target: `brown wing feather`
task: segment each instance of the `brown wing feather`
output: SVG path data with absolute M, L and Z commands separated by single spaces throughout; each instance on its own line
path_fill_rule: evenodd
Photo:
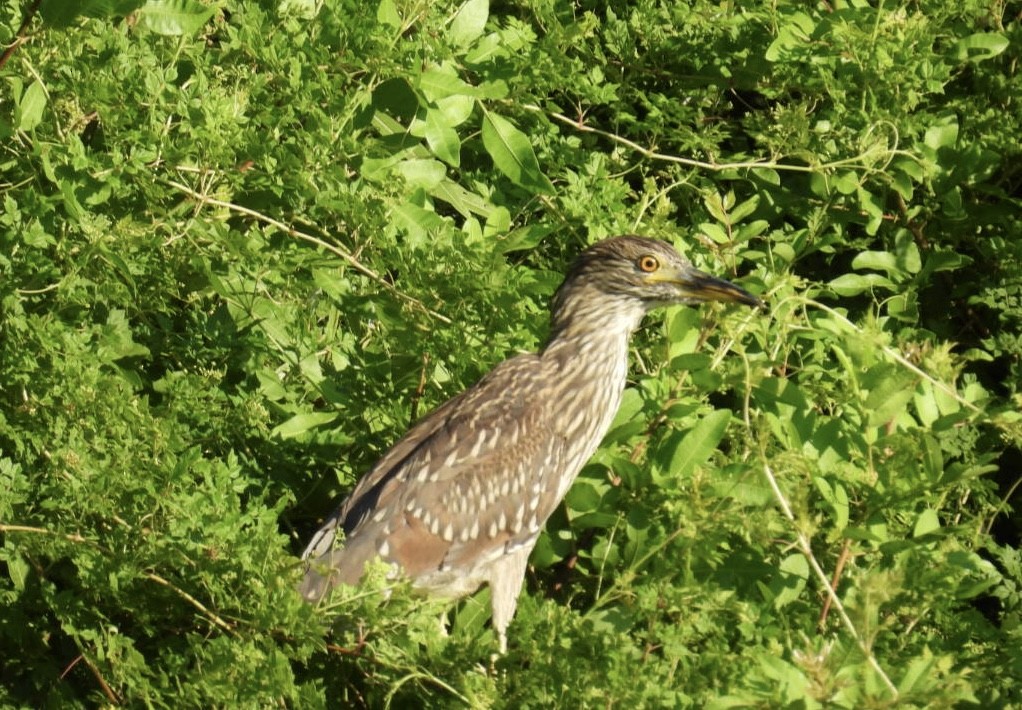
M 316 561 L 307 573 L 302 592 L 317 599 L 338 581 L 353 584 L 360 579 L 365 563 L 377 554 L 401 567 L 418 584 L 457 596 L 473 590 L 485 577 L 485 566 L 509 549 L 533 543 L 543 523 L 556 505 L 557 481 L 544 480 L 550 460 L 560 460 L 566 437 L 553 426 L 550 397 L 540 396 L 546 365 L 537 355 L 522 355 L 502 363 L 479 382 L 417 423 L 367 474 L 309 544 L 303 557 Z M 345 532 L 344 548 L 333 549 L 338 528 Z

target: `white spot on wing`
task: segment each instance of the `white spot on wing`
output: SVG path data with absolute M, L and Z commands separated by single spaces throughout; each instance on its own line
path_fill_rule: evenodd
M 518 532 L 521 528 L 524 520 L 525 510 L 525 502 L 520 503 L 516 511 L 514 521 L 511 528 L 513 532 Z
M 475 442 L 471 450 L 470 455 L 473 458 L 479 454 L 486 441 L 487 434 L 486 430 L 481 430 L 478 434 Z

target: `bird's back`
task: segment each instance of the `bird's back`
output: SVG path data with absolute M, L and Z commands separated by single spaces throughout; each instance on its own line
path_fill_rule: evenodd
M 548 461 L 563 458 L 567 440 L 553 424 L 550 399 L 539 396 L 544 382 L 549 381 L 549 363 L 533 353 L 504 361 L 475 385 L 422 419 L 373 467 L 311 541 L 302 557 L 313 561 L 300 590 L 308 598 L 317 599 L 336 583 L 356 584 L 367 562 L 377 555 L 401 568 L 415 585 L 436 594 L 455 597 L 470 593 L 487 579 L 488 565 L 514 549 L 533 545 L 543 524 L 558 502 L 559 481 L 547 481 Z M 344 531 L 344 541 L 337 543 L 337 531 Z

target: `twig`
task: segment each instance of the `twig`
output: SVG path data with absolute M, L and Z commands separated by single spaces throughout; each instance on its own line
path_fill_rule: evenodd
M 835 567 L 831 580 L 831 586 L 835 589 L 837 589 L 844 567 L 850 556 L 850 541 L 846 538 L 844 542 Z M 831 599 L 828 595 L 824 602 L 818 622 L 818 628 L 822 631 L 825 627 L 831 605 Z
M 1005 495 L 1001 499 L 998 505 L 990 516 L 989 522 L 981 527 L 985 528 L 985 533 L 989 535 L 996 518 L 1009 506 L 1009 502 L 1022 483 L 1022 477 L 1019 477 L 1009 488 Z
M 613 133 L 584 124 L 581 119 L 577 120 L 559 113 L 548 111 L 537 105 L 525 104 L 522 108 L 543 114 L 563 124 L 570 126 L 576 130 L 601 136 L 630 149 L 647 158 L 716 172 L 728 170 L 753 169 L 768 169 L 791 172 L 814 173 L 844 167 L 862 167 L 862 160 L 866 153 L 854 157 L 815 165 L 799 165 L 779 162 L 772 159 L 763 159 L 725 163 L 698 160 L 659 152 Z M 910 155 L 909 153 L 895 149 L 889 149 L 885 151 L 890 157 L 897 155 Z
M 778 485 L 775 475 L 765 459 L 765 452 L 762 452 L 763 460 L 763 472 L 784 515 L 792 525 L 796 535 L 796 545 L 809 563 L 846 629 L 854 640 L 872 668 L 882 680 L 895 700 L 899 697 L 898 690 L 882 668 L 866 642 L 859 634 L 847 613 L 830 580 L 814 555 L 808 536 L 797 527 L 797 523 L 789 503 Z
M 60 533 L 44 528 L 18 525 L 0 524 L 0 533 L 19 532 L 48 535 L 52 536 L 61 537 L 71 542 L 87 544 L 102 549 L 98 544 L 77 534 Z
M 237 204 L 218 199 L 196 191 L 186 185 L 164 178 L 162 181 L 201 203 L 218 207 L 251 217 L 256 220 L 272 226 L 291 236 L 318 246 L 341 258 L 355 270 L 371 279 L 396 296 L 404 300 L 445 324 L 452 324 L 451 319 L 428 307 L 421 301 L 402 292 L 381 276 L 366 266 L 345 250 L 319 238 L 296 229 L 282 222 L 257 211 Z
M 418 418 L 418 407 L 422 396 L 423 396 L 427 382 L 427 370 L 430 359 L 429 352 L 422 352 L 422 366 L 420 370 L 420 376 L 417 388 L 411 399 L 410 406 L 410 421 L 415 422 Z
M 94 662 L 90 660 L 76 639 L 75 643 L 81 653 L 65 668 L 60 677 L 61 681 L 70 672 L 79 661 L 84 661 L 106 697 L 111 704 L 117 705 L 121 705 L 121 699 L 105 680 Z
M 354 648 L 346 648 L 334 643 L 328 643 L 326 647 L 328 651 L 349 656 L 360 657 L 367 644 L 367 635 L 361 622 L 358 626 L 358 636 Z
M 966 399 L 950 386 L 932 376 L 911 362 L 895 349 L 883 344 L 877 343 L 879 347 L 885 355 L 954 399 L 966 408 L 977 414 L 982 413 L 982 409 Z M 857 335 L 863 335 L 862 330 L 846 317 L 835 310 L 817 301 L 806 298 L 805 303 L 827 313 Z
M 215 613 L 210 610 L 193 596 L 153 572 L 143 573 L 143 577 L 168 588 L 197 608 L 209 621 L 233 635 L 235 629 Z M 62 533 L 44 528 L 18 525 L 0 524 L 0 533 L 19 532 L 61 537 L 71 542 L 89 545 L 107 554 L 111 552 L 94 541 L 85 538 L 77 534 Z
M 229 634 L 234 635 L 234 628 L 215 613 L 210 610 L 194 597 L 187 592 L 174 585 L 160 576 L 150 572 L 145 574 L 145 578 L 156 583 L 166 587 L 173 591 L 196 608 L 210 621 L 224 630 Z
M 0 55 L 0 70 L 4 67 L 18 47 L 26 41 L 26 36 L 28 27 L 41 4 L 42 0 L 33 0 L 25 12 L 22 22 L 11 43 Z

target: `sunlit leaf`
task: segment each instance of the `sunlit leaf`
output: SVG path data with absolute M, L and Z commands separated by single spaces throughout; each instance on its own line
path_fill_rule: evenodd
M 195 0 L 146 0 L 145 4 L 139 8 L 138 13 L 140 24 L 158 34 L 172 36 L 188 35 L 198 32 L 217 12 L 216 6 L 209 6 Z
M 335 412 L 308 412 L 294 415 L 273 429 L 270 435 L 285 439 L 295 437 L 328 423 L 335 421 L 339 415 Z
M 671 456 L 668 468 L 670 476 L 683 479 L 691 475 L 696 466 L 704 464 L 712 454 L 723 437 L 731 417 L 731 411 L 721 408 L 707 414 L 682 439 Z
M 482 132 L 483 144 L 497 168 L 517 185 L 538 193 L 553 192 L 553 186 L 542 173 L 532 147 L 526 135 L 505 118 L 491 112 L 486 112 L 483 117 Z
M 449 38 L 454 45 L 461 47 L 466 47 L 479 37 L 483 32 L 489 12 L 489 0 L 466 0 L 457 11 L 449 29 Z

